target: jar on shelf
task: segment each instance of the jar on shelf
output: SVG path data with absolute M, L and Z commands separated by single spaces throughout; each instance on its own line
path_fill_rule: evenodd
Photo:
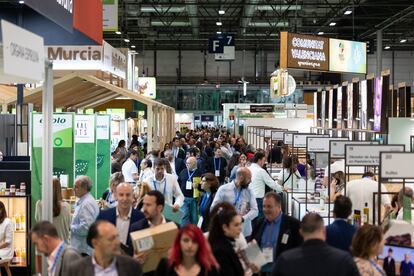
M 20 191 L 20 195 L 25 196 L 26 194 L 26 188 L 21 188 Z
M 3 195 L 8 196 L 10 195 L 10 189 L 8 188 L 5 189 L 5 194 Z
M 16 194 L 16 186 L 14 185 L 10 185 L 10 196 L 15 196 Z

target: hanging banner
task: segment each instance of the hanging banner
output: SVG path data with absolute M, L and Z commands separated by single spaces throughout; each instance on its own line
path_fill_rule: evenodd
M 111 119 L 110 115 L 96 115 L 96 134 L 97 156 L 97 197 L 99 198 L 106 190 L 108 186 L 108 181 L 110 176 L 111 170 L 111 150 L 110 129 Z
M 51 20 L 65 29 L 70 32 L 74 31 L 73 30 L 73 20 L 74 0 L 25 0 L 24 4 L 30 7 L 47 18 Z
M 328 128 L 332 128 L 333 126 L 333 103 L 334 93 L 333 89 L 330 89 L 328 93 L 329 93 L 328 117 Z
M 329 71 L 337 72 L 352 73 L 366 74 L 367 64 L 366 43 L 353 41 L 334 39 L 329 38 Z
M 337 89 L 337 102 L 336 106 L 337 110 L 336 116 L 337 122 L 337 128 L 342 128 L 342 93 L 342 86 L 339 86 Z
M 109 72 L 118 76 L 124 79 L 126 78 L 127 64 L 126 56 L 120 51 L 117 49 L 113 47 L 108 43 L 105 41 L 103 41 L 103 53 L 104 51 L 103 60 L 103 67 L 105 71 Z
M 44 80 L 45 70 L 44 42 L 43 38 L 4 20 L 1 20 L 1 31 L 0 36 L 2 36 L 2 57 L 0 57 L 0 82 L 9 83 L 35 83 Z
M 326 91 L 322 91 L 321 94 L 322 94 L 321 99 L 321 127 L 324 128 L 325 128 L 326 124 L 326 93 L 327 93 Z
M 62 187 L 72 187 L 74 180 L 74 145 L 73 136 L 74 138 L 73 127 L 74 117 L 73 113 L 53 113 L 53 174 L 60 179 Z M 34 113 L 32 116 L 32 126 L 31 130 L 32 144 L 32 155 L 31 159 L 32 167 L 32 184 L 31 188 L 32 196 L 32 202 L 34 203 L 41 198 L 42 172 L 42 150 L 43 132 L 42 113 Z
M 349 83 L 347 89 L 347 116 L 348 114 L 347 121 L 347 128 L 352 129 L 353 125 L 353 83 Z
M 361 82 L 360 80 L 360 90 L 361 108 L 361 119 L 360 117 L 361 123 L 361 128 L 363 129 L 367 129 L 368 125 L 367 108 L 367 82 L 366 80 L 362 80 Z
M 382 77 L 380 76 L 375 78 L 374 93 L 374 131 L 381 131 L 381 126 L 382 106 Z
M 103 8 L 103 31 L 118 31 L 118 0 L 102 0 Z
M 75 141 L 75 177 L 83 175 L 89 176 L 94 184 L 92 192 L 95 198 L 97 195 L 97 187 L 96 183 L 97 175 L 97 152 L 95 136 L 96 126 L 95 119 L 95 115 L 83 115 L 75 114 L 75 127 L 74 131 Z

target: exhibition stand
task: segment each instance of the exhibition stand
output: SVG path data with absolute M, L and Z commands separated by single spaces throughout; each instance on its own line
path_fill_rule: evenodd
M 353 179 L 360 178 L 363 172 L 371 171 L 377 175 L 378 175 L 378 172 L 380 164 L 380 152 L 405 152 L 405 145 L 363 145 L 355 144 L 353 145 L 345 145 L 345 175 L 346 183 Z M 365 170 L 359 174 L 351 173 L 350 169 L 358 167 Z M 381 220 L 379 215 L 373 218 L 373 223 L 379 223 Z M 373 205 L 373 214 L 376 214 L 375 209 L 375 205 Z M 345 185 L 345 196 L 347 193 Z M 381 209 L 378 213 L 380 214 Z

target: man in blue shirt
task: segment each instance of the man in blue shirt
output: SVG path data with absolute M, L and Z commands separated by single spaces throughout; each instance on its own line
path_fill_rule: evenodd
M 238 213 L 242 216 L 243 226 L 243 235 L 246 237 L 250 237 L 252 230 L 251 221 L 258 216 L 258 212 L 257 203 L 253 192 L 249 186 L 252 177 L 251 173 L 249 169 L 245 167 L 238 169 L 235 180 L 227 184 L 220 186 L 217 192 L 213 202 L 210 209 L 211 210 L 219 203 L 224 202 L 228 202 L 234 206 Z
M 342 250 L 350 252 L 350 248 L 352 241 L 354 235 L 356 230 L 355 226 L 352 225 L 347 222 L 347 218 L 351 215 L 352 211 L 352 204 L 351 200 L 347 197 L 341 195 L 336 198 L 334 202 L 334 206 L 333 213 L 335 219 L 333 223 L 326 227 L 326 243 L 332 246 Z
M 90 256 L 92 252 L 92 248 L 89 247 L 86 242 L 86 238 L 90 227 L 95 221 L 99 213 L 99 209 L 98 205 L 93 197 L 90 193 L 92 186 L 92 180 L 87 176 L 80 176 L 75 180 L 74 187 L 74 193 L 78 199 L 72 219 L 72 222 L 70 227 L 71 237 L 71 246 L 77 250 L 80 254 L 84 256 L 88 255 Z
M 256 240 L 256 241 L 263 252 L 268 263 L 262 267 L 261 271 L 264 273 L 271 273 L 273 263 L 280 254 L 285 251 L 296 247 L 302 244 L 303 240 L 299 232 L 300 227 L 300 223 L 298 220 L 283 213 L 281 209 L 282 199 L 280 195 L 274 192 L 268 192 L 263 199 L 263 211 L 264 217 L 258 218 L 249 241 Z

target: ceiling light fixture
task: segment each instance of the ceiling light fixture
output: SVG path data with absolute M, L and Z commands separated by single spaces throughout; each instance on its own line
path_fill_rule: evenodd
M 218 21 L 216 23 L 217 26 L 222 26 L 222 22 Z
M 332 22 L 328 25 L 331 26 L 335 26 L 336 24 L 336 22 Z
M 391 48 L 390 46 L 385 46 L 384 49 L 387 50 Z
M 24 4 L 25 2 L 21 0 L 19 2 L 19 4 Z
M 216 34 L 220 34 L 219 35 L 223 33 L 221 31 L 217 31 Z
M 407 42 L 407 39 L 402 39 L 401 38 L 400 43 L 404 43 Z
M 352 14 L 352 10 L 346 10 L 344 13 L 344 15 L 348 15 Z
M 225 13 L 225 11 L 221 9 L 218 11 L 219 15 L 224 15 Z
M 319 34 L 317 35 L 323 35 L 325 33 L 321 31 L 317 33 Z
M 115 32 L 117 35 L 121 35 L 122 34 L 121 31 L 117 31 Z
M 129 46 L 132 48 L 136 48 L 136 46 L 134 45 Z
M 130 40 L 126 38 L 123 40 L 127 43 L 131 42 L 130 41 Z

